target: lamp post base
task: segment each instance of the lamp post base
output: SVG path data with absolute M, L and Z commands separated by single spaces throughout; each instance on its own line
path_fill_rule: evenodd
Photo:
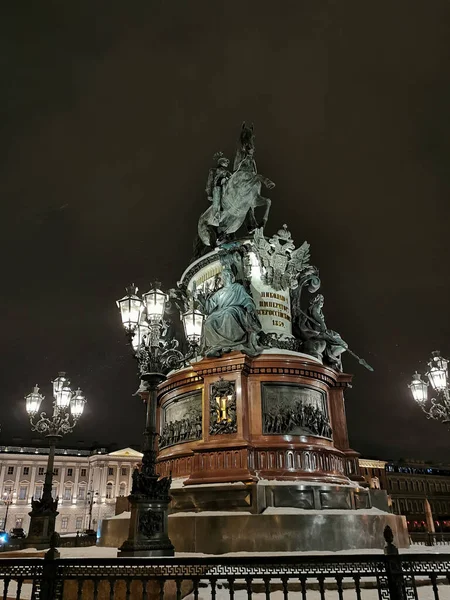
M 168 536 L 168 525 L 167 514 L 169 501 L 160 500 L 153 500 L 149 498 L 130 496 L 131 512 L 129 531 L 128 538 L 123 544 L 119 550 L 118 557 L 151 557 L 174 556 L 174 548 Z
M 41 510 L 32 510 L 29 514 L 31 518 L 28 536 L 25 539 L 24 547 L 31 548 L 42 549 L 49 548 L 55 531 L 55 523 L 58 513 L 55 506 L 55 510 L 48 508 Z

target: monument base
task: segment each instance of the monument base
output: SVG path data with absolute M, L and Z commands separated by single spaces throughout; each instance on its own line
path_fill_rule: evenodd
M 177 552 L 186 552 L 212 554 L 219 554 L 239 552 L 263 553 L 282 552 L 309 552 L 322 551 L 331 552 L 355 549 L 383 549 L 385 544 L 383 533 L 385 526 L 389 525 L 393 531 L 396 545 L 401 548 L 410 546 L 405 517 L 382 512 L 377 509 L 313 511 L 297 509 L 272 509 L 260 515 L 240 513 L 180 513 L 169 516 L 169 534 Z
M 311 511 L 295 509 L 271 509 L 263 514 L 213 512 L 191 513 L 180 513 L 169 516 L 168 532 L 177 552 L 213 554 L 222 554 L 234 552 L 266 553 L 279 552 L 311 552 L 320 551 L 331 552 L 355 549 L 361 550 L 376 549 L 382 551 L 385 544 L 383 533 L 385 526 L 389 525 L 393 531 L 396 545 L 401 549 L 410 546 L 405 517 L 382 512 L 377 509 Z M 118 547 L 127 538 L 129 519 L 114 520 L 114 527 L 109 527 L 109 520 L 103 520 L 99 546 Z
M 183 486 L 181 481 L 175 481 L 171 491 L 171 514 L 168 519 L 168 534 L 177 552 L 220 554 L 232 552 L 299 552 L 326 551 L 330 552 L 353 549 L 383 549 L 385 544 L 383 532 L 386 525 L 392 527 L 397 547 L 409 547 L 409 540 L 405 517 L 398 516 L 372 506 L 368 489 L 352 485 L 333 486 L 309 482 L 261 480 L 257 483 L 247 484 L 243 483 Z M 98 546 L 119 547 L 127 537 L 130 520 L 125 512 L 123 516 L 118 516 L 103 521 Z M 120 556 L 133 556 L 123 553 L 123 546 Z

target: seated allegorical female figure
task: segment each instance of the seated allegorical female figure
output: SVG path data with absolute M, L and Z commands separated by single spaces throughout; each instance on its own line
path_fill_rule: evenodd
M 202 345 L 206 356 L 213 357 L 235 350 L 239 350 L 251 356 L 258 355 L 263 349 L 258 340 L 258 335 L 262 328 L 256 311 L 256 307 L 252 297 L 245 289 L 243 285 L 235 281 L 235 277 L 231 269 L 225 268 L 222 272 L 223 287 L 218 290 L 209 298 L 205 301 L 204 308 L 207 315 L 204 325 Z

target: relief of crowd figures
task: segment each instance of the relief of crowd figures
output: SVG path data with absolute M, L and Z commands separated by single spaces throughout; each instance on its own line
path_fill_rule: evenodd
M 168 422 L 164 424 L 159 441 L 159 448 L 163 448 L 175 444 L 198 440 L 202 438 L 202 417 L 201 413 L 186 416 L 185 418 Z
M 285 435 L 290 434 L 299 435 L 298 430 L 300 428 L 304 430 L 303 435 L 311 434 L 315 436 L 330 438 L 332 437 L 332 431 L 329 423 L 326 417 L 318 408 L 311 406 L 304 407 L 300 405 L 296 411 L 284 408 L 273 409 L 265 415 L 264 424 L 264 434 L 278 434 Z
M 310 435 L 331 438 L 332 432 L 327 414 L 324 408 L 324 399 L 321 393 L 307 388 L 298 388 L 287 386 L 263 386 L 263 406 L 264 434 L 297 435 Z

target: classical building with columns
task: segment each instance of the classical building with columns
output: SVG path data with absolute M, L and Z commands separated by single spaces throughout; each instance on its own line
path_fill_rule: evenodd
M 133 469 L 141 460 L 142 454 L 130 448 L 109 453 L 103 448 L 92 451 L 73 449 L 57 449 L 56 453 L 53 483 L 53 495 L 59 498 L 58 510 L 59 514 L 56 520 L 56 531 L 62 534 L 84 530 L 88 528 L 97 529 L 103 519 L 115 515 L 116 498 L 126 496 L 130 493 Z M 15 527 L 22 527 L 27 533 L 30 520 L 31 498 L 39 498 L 42 493 L 49 450 L 43 448 L 8 446 L 0 446 L 0 530 L 10 530 Z
M 388 461 L 359 458 L 360 472 L 370 487 L 386 490 L 391 499 L 393 513 L 406 516 L 409 531 L 423 530 L 430 527 L 430 523 L 427 523 L 427 502 L 428 502 L 435 531 L 450 531 L 450 465 L 432 465 L 419 461 L 410 460 L 406 461 Z

